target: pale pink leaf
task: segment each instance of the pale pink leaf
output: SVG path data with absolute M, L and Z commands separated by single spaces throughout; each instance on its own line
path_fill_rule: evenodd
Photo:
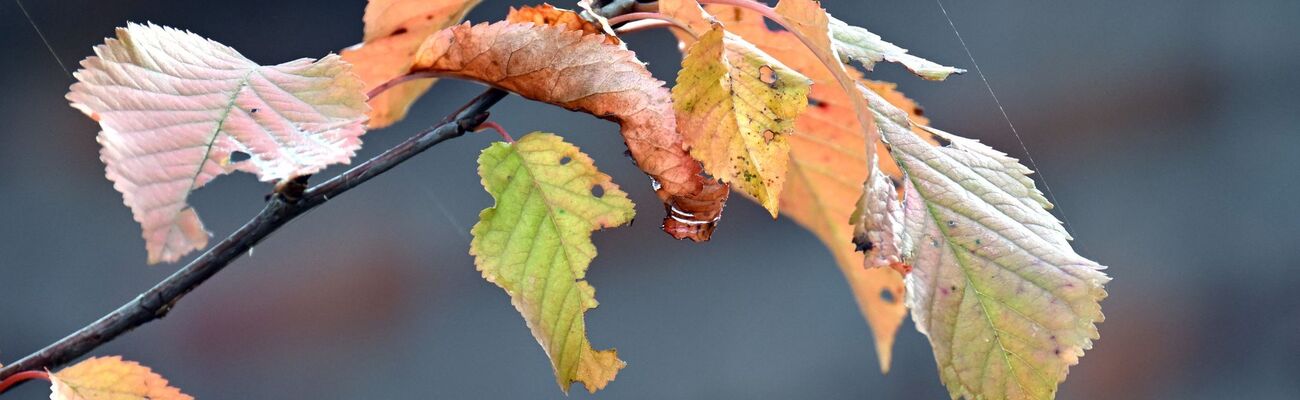
M 172 262 L 191 251 L 205 247 L 209 235 L 186 200 L 190 193 L 218 176 L 236 169 L 256 174 L 263 181 L 274 181 L 316 172 L 333 163 L 347 163 L 358 149 L 368 108 L 362 82 L 351 73 L 351 67 L 334 54 L 319 60 L 301 59 L 273 66 L 260 66 L 228 47 L 186 31 L 149 24 L 132 24 L 117 30 L 117 36 L 94 48 L 96 55 L 85 59 L 67 98 L 75 107 L 100 123 L 101 160 L 105 162 L 108 176 L 142 226 L 150 263 Z

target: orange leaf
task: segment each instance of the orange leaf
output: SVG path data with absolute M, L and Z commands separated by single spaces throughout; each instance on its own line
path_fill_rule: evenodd
M 480 2 L 480 0 L 372 0 L 367 5 L 364 17 L 365 29 L 364 42 L 341 51 L 343 59 L 354 65 L 353 70 L 366 84 L 367 91 L 404 74 L 409 70 L 415 52 L 426 37 L 436 31 L 461 21 L 466 13 Z M 434 80 L 421 80 L 399 84 L 370 100 L 371 107 L 369 128 L 376 129 L 390 125 L 402 119 L 412 103 L 433 84 Z
M 516 93 L 527 98 L 590 114 L 621 123 L 623 136 L 632 157 L 640 168 L 656 180 L 657 192 L 669 214 L 664 221 L 664 230 L 677 239 L 707 240 L 720 217 L 728 192 L 727 186 L 714 179 L 703 176 L 700 164 L 687 153 L 682 138 L 678 133 L 669 95 L 662 82 L 653 78 L 631 51 L 606 43 L 603 35 L 587 35 L 564 28 L 500 22 L 495 24 L 461 25 L 443 30 L 430 37 L 420 49 L 412 72 L 429 72 L 475 80 Z
M 602 28 L 582 18 L 577 12 L 557 8 L 545 3 L 539 6 L 526 6 L 516 9 L 512 7 L 505 21 L 510 22 L 530 22 L 536 25 L 559 26 L 565 26 L 569 30 L 580 31 L 586 34 L 604 34 Z M 608 34 L 605 38 L 605 43 L 616 45 L 622 42 L 616 37 Z
M 888 372 L 896 332 L 906 314 L 902 277 L 892 269 L 864 269 L 864 254 L 856 251 L 852 242 L 853 232 L 849 221 L 868 175 L 865 153 L 865 138 L 849 98 L 836 82 L 831 72 L 791 33 L 769 30 L 758 13 L 737 8 L 710 6 L 709 10 L 732 32 L 746 39 L 790 67 L 800 71 L 814 81 L 808 109 L 796 120 L 796 134 L 789 136 L 791 151 L 786 185 L 781 197 L 781 211 L 815 234 L 831 251 L 850 285 L 862 311 L 872 329 L 882 370 Z M 929 122 L 919 114 L 920 107 L 894 89 L 894 84 L 863 80 L 863 84 L 877 92 L 901 109 L 913 111 L 912 119 L 921 124 Z M 876 143 L 882 172 L 896 178 L 902 175 L 881 144 Z M 848 68 L 849 76 L 860 79 L 860 74 Z
M 194 400 L 191 396 L 184 394 L 178 389 L 170 386 L 167 380 L 154 372 L 149 368 L 132 361 L 126 361 L 117 356 L 88 359 L 58 372 L 49 374 L 52 383 L 50 400 Z

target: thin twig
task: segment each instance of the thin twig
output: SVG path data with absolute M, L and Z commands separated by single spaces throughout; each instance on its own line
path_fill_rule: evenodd
M 463 135 L 481 124 L 488 116 L 488 109 L 508 94 L 494 87 L 486 91 L 435 126 L 419 133 L 377 156 L 325 182 L 292 196 L 280 191 L 270 198 L 264 209 L 249 222 L 193 261 L 136 298 L 91 324 L 64 338 L 0 370 L 0 380 L 27 371 L 41 371 L 62 366 L 137 327 L 165 316 L 181 298 L 251 249 L 256 244 L 298 216 L 383 173 L 440 142 Z

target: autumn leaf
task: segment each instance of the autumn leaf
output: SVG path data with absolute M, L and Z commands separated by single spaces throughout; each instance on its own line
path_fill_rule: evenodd
M 527 98 L 590 114 L 620 123 L 624 140 L 637 166 L 655 179 L 656 191 L 669 214 L 664 220 L 664 230 L 678 239 L 708 240 L 720 216 L 728 193 L 727 185 L 703 176 L 701 165 L 688 154 L 677 126 L 668 92 L 627 49 L 605 42 L 604 35 L 585 35 L 567 28 L 500 22 L 495 24 L 461 25 L 443 30 L 431 37 L 421 48 L 413 72 L 431 72 L 475 80 L 516 93 Z
M 363 20 L 365 25 L 363 42 L 341 51 L 344 60 L 354 65 L 354 71 L 365 83 L 367 91 L 406 73 L 412 64 L 415 52 L 426 37 L 438 30 L 460 22 L 464 17 L 481 0 L 372 0 L 367 3 Z M 432 86 L 435 80 L 419 80 L 399 84 L 370 99 L 369 128 L 376 129 L 388 126 L 403 119 L 412 103 Z
M 102 130 L 97 139 L 102 146 L 101 159 L 107 166 L 107 175 L 142 226 L 150 263 L 171 262 L 192 251 L 206 246 L 209 234 L 186 201 L 190 193 L 217 177 L 236 169 L 256 174 L 263 181 L 277 181 L 316 172 L 333 163 L 347 163 L 361 144 L 367 107 L 361 81 L 351 74 L 349 65 L 333 54 L 317 61 L 302 59 L 272 66 L 259 66 L 230 48 L 188 32 L 155 25 L 130 24 L 117 30 L 117 37 L 95 48 L 96 55 L 85 59 L 67 96 L 72 105 L 100 123 Z
M 874 334 L 877 353 L 882 370 L 888 372 L 895 335 L 907 312 L 903 302 L 904 286 L 901 275 L 889 269 L 864 269 L 864 255 L 854 249 L 850 218 L 868 175 L 865 153 L 865 133 L 859 124 L 850 99 L 837 84 L 832 73 L 790 32 L 769 30 L 758 13 L 738 8 L 711 6 L 707 9 L 732 32 L 746 39 L 790 67 L 800 71 L 814 81 L 809 98 L 810 105 L 796 121 L 796 134 L 789 136 L 791 150 L 786 185 L 781 194 L 781 212 L 815 234 L 831 252 L 850 285 L 857 301 Z M 861 81 L 899 107 L 916 112 L 911 118 L 923 122 L 927 121 L 920 113 L 921 108 L 897 91 L 892 83 Z M 897 179 L 902 175 L 886 153 L 882 150 L 875 153 L 882 159 L 882 172 Z M 861 78 L 856 71 L 850 69 L 845 72 L 853 78 Z
M 569 30 L 582 32 L 586 34 L 606 34 L 605 43 L 616 45 L 622 42 L 615 36 L 606 33 L 602 27 L 583 19 L 579 13 L 573 11 L 556 8 L 547 3 L 537 6 L 526 6 L 518 8 L 511 8 L 505 21 L 518 23 L 527 22 L 537 25 L 556 26 L 564 26 Z
M 918 329 L 930 338 L 942 380 L 954 398 L 1053 399 L 1058 384 L 1098 336 L 1095 324 L 1104 320 L 1099 303 L 1106 296 L 1104 267 L 1075 253 L 1068 243 L 1070 236 L 1047 210 L 1050 206 L 1028 176 L 1030 170 L 1004 154 L 974 141 L 930 128 L 924 128 L 944 145 L 935 146 L 914 135 L 906 115 L 870 90 L 864 90 L 883 136 L 904 173 L 904 233 L 913 245 L 903 251 L 913 269 L 907 279 L 908 303 Z
M 150 369 L 135 362 L 127 361 L 117 356 L 87 359 L 56 373 L 48 374 L 52 384 L 50 400 L 192 400 L 193 397 L 181 393 L 179 389 L 170 386 L 167 380 Z
M 898 188 L 893 180 L 880 171 L 877 160 L 873 158 L 870 175 L 864 186 L 863 193 L 858 201 L 856 210 L 849 220 L 854 221 L 854 242 L 858 250 L 866 253 L 864 266 L 869 268 L 892 267 L 905 276 L 910 271 L 910 267 L 903 263 L 903 249 L 910 249 L 910 237 L 903 235 L 903 212 Z
M 844 62 L 855 60 L 862 63 L 868 70 L 873 69 L 875 64 L 882 61 L 899 63 L 917 75 L 928 80 L 943 80 L 952 74 L 959 74 L 967 72 L 963 69 L 943 65 L 909 54 L 907 50 L 884 40 L 879 36 L 863 28 L 850 25 L 833 17 L 828 17 L 828 25 L 836 50 Z M 782 0 L 783 3 L 791 0 Z
M 549 133 L 532 133 L 513 143 L 495 143 L 480 155 L 479 171 L 484 187 L 496 201 L 495 205 L 484 210 L 472 231 L 473 238 L 470 251 L 485 279 L 505 289 L 552 362 L 558 384 L 566 393 L 572 381 L 582 382 L 591 393 L 604 388 L 624 365 L 613 349 L 596 352 L 586 338 L 584 317 L 585 311 L 597 306 L 593 288 L 583 279 L 596 250 L 589 236 L 596 230 L 630 223 L 634 213 L 633 204 L 608 175 L 599 172 L 590 158 L 576 147 Z
M 672 92 L 679 128 L 690 147 L 691 155 L 701 162 L 706 170 L 755 198 L 775 217 L 778 211 L 778 199 L 784 183 L 790 148 L 785 138 L 794 132 L 794 120 L 806 106 L 810 83 L 808 79 L 737 36 L 726 33 L 721 26 L 716 24 L 686 51 L 678 77 Z
M 675 29 L 670 31 L 680 40 L 680 47 L 684 49 L 695 41 L 697 37 L 711 31 L 716 19 L 702 8 L 697 0 L 657 0 L 657 6 L 659 13 L 682 23 L 690 32 L 685 32 Z

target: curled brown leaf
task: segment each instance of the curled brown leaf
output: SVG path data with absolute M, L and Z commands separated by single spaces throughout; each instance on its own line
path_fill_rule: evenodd
M 411 72 L 435 74 L 479 81 L 531 99 L 590 114 L 620 123 L 625 142 L 637 166 L 653 178 L 656 191 L 669 214 L 664 220 L 664 230 L 675 238 L 702 241 L 709 238 L 719 219 L 729 190 L 725 184 L 704 175 L 699 162 L 691 158 L 677 129 L 670 97 L 662 82 L 652 77 L 633 52 L 606 42 L 604 35 L 588 34 L 568 28 L 521 23 L 500 22 L 480 25 L 463 24 L 434 33 L 419 49 Z

